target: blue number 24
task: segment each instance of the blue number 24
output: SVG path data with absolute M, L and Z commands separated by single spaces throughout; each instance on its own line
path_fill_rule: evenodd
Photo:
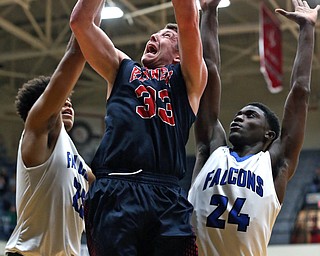
M 207 221 L 206 226 L 209 227 L 224 229 L 226 220 L 219 219 L 222 214 L 226 211 L 228 203 L 228 198 L 224 196 L 216 194 L 215 194 L 211 197 L 210 204 L 210 205 L 214 205 L 218 207 L 207 217 Z M 249 226 L 250 218 L 247 214 L 240 213 L 241 210 L 244 204 L 246 199 L 244 198 L 237 198 L 233 206 L 228 215 L 228 218 L 227 223 L 238 225 L 237 231 L 247 232 L 247 227 Z

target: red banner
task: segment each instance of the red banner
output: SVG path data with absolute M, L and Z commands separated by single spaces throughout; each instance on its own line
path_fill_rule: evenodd
M 260 36 L 259 40 L 260 62 L 260 70 L 264 76 L 267 83 L 268 88 L 272 93 L 276 93 L 282 91 L 282 81 L 283 77 L 282 64 L 282 44 L 281 35 L 280 24 L 274 13 L 273 13 L 261 2 L 260 15 Z

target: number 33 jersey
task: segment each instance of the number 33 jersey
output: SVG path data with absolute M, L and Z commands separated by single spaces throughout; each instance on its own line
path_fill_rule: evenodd
M 276 218 L 281 208 L 274 186 L 269 152 L 260 152 L 254 155 L 243 157 L 239 157 L 236 153 L 231 151 L 228 147 L 220 147 L 213 152 L 191 186 L 188 198 L 195 208 L 192 217 L 192 224 L 195 230 L 197 237 L 197 244 L 199 248 L 199 255 L 213 256 L 217 255 L 222 256 L 252 255 L 256 256 L 261 255 L 267 255 L 267 247 Z
M 180 64 L 166 66 L 154 69 L 149 69 L 132 60 L 124 59 L 121 64 L 107 104 L 107 111 L 105 119 L 106 131 L 92 163 L 92 169 L 97 173 L 120 172 L 134 172 L 140 170 L 159 174 L 172 175 L 183 178 L 186 168 L 186 157 L 185 146 L 188 140 L 189 129 L 196 118 L 189 103 L 185 82 L 182 75 Z

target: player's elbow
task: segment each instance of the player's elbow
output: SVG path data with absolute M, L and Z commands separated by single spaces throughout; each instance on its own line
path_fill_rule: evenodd
M 301 98 L 309 98 L 311 93 L 310 82 L 311 81 L 307 78 L 302 78 L 295 81 L 295 82 L 292 87 L 292 92 L 296 97 Z
M 209 144 L 202 143 L 198 143 L 196 147 L 197 151 L 196 149 L 196 154 L 197 158 L 199 158 L 208 159 L 208 158 L 210 155 L 210 148 Z
M 219 63 L 218 63 L 211 59 L 205 59 L 206 65 L 207 65 L 208 75 L 215 76 L 219 75 Z
M 77 32 L 80 27 L 80 20 L 78 16 L 76 15 L 71 15 L 69 23 L 70 27 L 73 32 Z
M 70 17 L 69 24 L 72 31 L 73 31 L 76 35 L 78 31 L 84 30 L 92 23 L 92 19 L 87 15 L 84 14 L 83 11 L 82 11 L 75 9 L 74 9 Z

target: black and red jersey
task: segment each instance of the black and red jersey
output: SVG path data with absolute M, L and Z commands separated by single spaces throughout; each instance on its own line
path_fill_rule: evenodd
M 185 82 L 182 75 L 180 64 L 170 65 L 155 69 L 149 69 L 130 59 L 124 59 L 121 64 L 110 96 L 107 102 L 107 109 L 105 118 L 106 130 L 99 147 L 92 162 L 92 168 L 94 172 L 105 173 L 115 172 L 119 173 L 134 172 L 140 170 L 153 173 L 173 175 L 179 178 L 184 176 L 186 169 L 186 157 L 185 146 L 188 140 L 190 127 L 195 120 L 195 116 L 189 103 Z

